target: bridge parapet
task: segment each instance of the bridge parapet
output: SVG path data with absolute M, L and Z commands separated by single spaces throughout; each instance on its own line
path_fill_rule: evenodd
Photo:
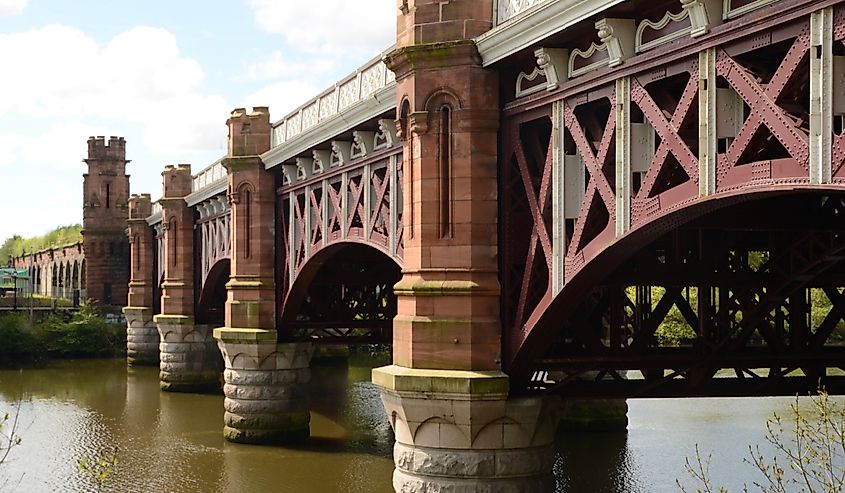
M 192 178 L 192 191 L 197 192 L 209 187 L 211 187 L 221 183 L 225 184 L 227 174 L 221 158 L 199 172 Z
M 542 3 L 550 3 L 551 0 L 497 0 L 496 5 L 496 24 L 500 25 L 506 22 L 512 18 Z
M 303 138 L 303 134 L 315 127 L 342 114 L 352 111 L 356 107 L 385 89 L 394 85 L 394 75 L 386 66 L 379 55 L 333 86 L 307 102 L 277 122 L 273 126 L 271 146 L 276 147 Z M 379 98 L 387 101 L 391 106 L 394 102 L 392 94 Z
M 147 219 L 148 223 L 151 225 L 161 222 L 163 208 L 161 203 L 158 201 L 156 201 L 151 204 L 151 208 L 150 215 Z

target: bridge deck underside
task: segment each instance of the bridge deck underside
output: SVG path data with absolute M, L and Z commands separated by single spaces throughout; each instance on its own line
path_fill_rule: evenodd
M 585 396 L 653 397 L 679 395 L 761 395 L 807 393 L 822 385 L 832 392 L 845 392 L 845 242 L 841 241 L 845 232 L 845 194 L 797 194 L 766 199 L 723 210 L 690 223 L 667 234 L 638 252 L 593 290 L 570 318 L 559 327 L 558 337 L 549 351 L 535 362 L 534 388 Z

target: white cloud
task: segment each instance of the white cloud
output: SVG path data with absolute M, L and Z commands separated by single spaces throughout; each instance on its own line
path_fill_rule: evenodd
M 87 154 L 87 137 L 93 135 L 106 135 L 117 133 L 112 127 L 111 132 L 105 126 L 90 125 L 78 120 L 55 121 L 48 127 L 33 133 L 12 132 L 0 134 L 0 173 L 5 173 L 23 161 L 30 164 L 29 170 L 14 169 L 16 174 L 41 174 L 47 169 L 62 172 L 68 170 L 81 173 L 84 169 L 84 164 L 80 162 Z
M 307 81 L 295 80 L 286 80 L 269 85 L 245 97 L 239 106 L 245 107 L 262 106 L 269 106 L 271 113 L 271 121 L 277 121 L 318 94 L 320 90 L 317 86 Z
M 11 68 L 14 75 L 0 78 L 0 93 L 14 96 L 0 99 L 0 117 L 12 114 L 45 119 L 79 119 L 141 125 L 145 144 L 152 152 L 190 151 L 215 147 L 230 106 L 222 96 L 204 93 L 205 73 L 197 61 L 181 55 L 173 35 L 163 28 L 137 27 L 117 35 L 103 46 L 75 28 L 53 25 L 29 32 L 0 35 L 0 66 Z
M 288 44 L 303 52 L 316 53 L 337 58 L 348 56 L 374 56 L 394 43 L 397 13 L 396 0 L 314 0 L 308 1 L 248 0 L 249 6 L 254 10 L 256 23 L 259 27 L 267 32 L 284 36 Z
M 23 11 L 27 5 L 29 0 L 0 0 L 0 17 L 17 15 Z
M 306 62 L 294 62 L 285 57 L 280 50 L 276 50 L 267 57 L 259 62 L 247 66 L 244 75 L 236 77 L 235 81 L 250 81 L 276 79 L 282 79 L 313 80 L 321 77 L 334 68 L 330 60 L 322 59 L 313 59 Z

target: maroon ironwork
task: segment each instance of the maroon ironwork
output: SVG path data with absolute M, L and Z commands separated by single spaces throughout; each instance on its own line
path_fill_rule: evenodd
M 197 243 L 200 251 L 199 260 L 199 284 L 197 294 L 205 284 L 210 271 L 218 262 L 231 258 L 231 246 L 230 231 L 231 211 L 227 210 L 201 219 L 196 222 Z
M 648 221 L 652 216 L 681 206 L 685 203 L 698 198 L 699 171 L 698 152 L 698 105 L 699 77 L 697 61 L 683 60 L 678 63 L 666 66 L 661 70 L 639 74 L 631 81 L 631 100 L 641 112 L 645 121 L 654 129 L 659 141 L 641 184 L 635 183 L 631 208 L 631 224 L 634 228 Z
M 675 395 L 766 395 L 813 391 L 820 382 L 832 391 L 845 391 L 843 378 L 829 373 L 828 368 L 845 368 L 845 291 L 841 290 L 845 282 L 845 225 L 834 219 L 845 210 L 845 195 L 808 194 L 774 198 L 740 206 L 749 213 L 776 213 L 777 229 L 749 230 L 734 207 L 690 223 L 653 242 L 593 289 L 589 297 L 563 326 L 554 345 L 533 367 L 539 377 L 532 387 L 558 390 L 569 396 L 644 397 Z M 813 303 L 824 295 L 832 307 L 820 322 L 812 318 Z M 680 329 L 684 335 L 671 340 Z
M 740 130 L 726 151 L 718 155 L 716 188 L 720 191 L 746 187 L 750 182 L 809 182 L 809 110 L 805 105 L 809 98 L 809 21 L 804 20 L 785 26 L 781 26 L 778 30 L 747 38 L 723 46 L 717 51 L 716 72 L 740 97 L 749 110 Z
M 289 336 L 301 339 L 312 339 L 319 343 L 337 343 L 340 338 L 345 343 L 390 343 L 392 339 L 392 325 L 396 312 L 396 298 L 393 292 L 393 286 L 400 278 L 399 267 L 386 256 L 360 244 L 350 244 L 324 262 L 307 286 L 307 293 L 298 305 L 295 315 L 285 320 L 284 325 Z
M 401 172 L 402 168 L 401 145 L 383 149 L 282 186 L 279 190 L 278 224 L 279 302 L 280 321 L 286 332 L 283 336 L 316 338 L 323 342 L 339 339 L 349 342 L 390 342 L 392 318 L 395 313 L 395 299 L 392 294 L 392 285 L 397 282 L 402 253 Z M 357 266 L 334 257 L 346 257 L 352 252 L 359 252 L 358 248 L 368 248 L 378 253 L 378 263 L 367 254 L 356 254 L 360 261 Z M 341 262 L 331 274 L 333 281 L 326 281 L 326 269 L 337 262 Z M 391 162 L 396 166 L 396 188 L 392 187 Z
M 561 84 L 554 92 L 532 94 L 507 104 L 502 125 L 500 246 L 505 366 L 516 382 L 530 388 L 561 391 L 569 395 L 714 395 L 784 393 L 813 388 L 813 379 L 822 378 L 832 386 L 843 384 L 825 370 L 844 364 L 838 340 L 844 328 L 842 259 L 841 186 L 845 181 L 845 122 L 833 121 L 833 185 L 810 185 L 809 111 L 810 57 L 809 12 L 824 6 L 796 0 L 780 8 L 761 9 L 741 20 L 728 20 L 706 37 L 684 39 L 626 60 L 619 68 L 607 68 Z M 700 155 L 700 50 L 714 49 L 716 86 L 721 102 L 735 100 L 733 110 L 740 116 L 733 133 L 724 138 L 727 114 L 716 113 L 718 131 L 715 186 L 701 197 Z M 630 127 L 641 124 L 654 131 L 654 147 L 633 153 L 630 200 L 620 200 L 616 186 L 616 77 L 630 77 Z M 550 217 L 554 153 L 583 161 L 586 190 L 575 220 Z M 695 336 L 674 345 L 664 344 L 657 332 L 662 323 L 674 320 Z M 845 12 L 836 5 L 834 23 L 835 55 L 845 51 Z M 813 301 L 823 295 L 832 307 L 823 322 L 812 322 Z M 560 293 L 553 288 L 553 249 L 563 252 Z M 630 202 L 630 226 L 618 228 L 616 206 Z M 560 107 L 559 135 L 553 135 L 552 104 Z M 767 260 L 756 269 L 748 270 L 748 256 L 763 255 Z M 562 245 L 552 245 L 552 225 L 561 233 Z M 627 370 L 639 371 L 642 377 L 628 381 Z M 735 379 L 720 378 L 724 369 L 732 369 Z
M 845 127 L 845 117 L 838 115 L 839 124 L 835 131 L 832 142 L 832 175 L 835 182 L 845 182 Z M 835 9 L 835 13 L 833 21 L 833 36 L 835 45 L 838 50 L 842 50 L 845 43 L 845 8 L 838 6 Z

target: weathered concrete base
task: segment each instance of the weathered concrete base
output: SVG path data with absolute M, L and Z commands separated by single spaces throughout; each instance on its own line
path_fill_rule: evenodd
M 313 352 L 313 346 L 309 343 L 276 344 L 276 331 L 256 329 L 217 328 L 213 333 L 225 363 L 224 384 L 224 437 L 231 442 L 258 444 L 294 443 L 307 440 L 310 435 L 310 413 L 306 386 L 310 379 L 309 363 Z
M 428 492 L 432 491 L 510 493 L 550 492 L 554 490 L 552 471 L 554 456 L 554 439 L 559 401 L 555 398 L 532 398 L 508 399 L 508 376 L 498 371 L 456 371 L 409 369 L 393 365 L 373 370 L 373 382 L 382 389 L 382 400 L 396 436 L 393 485 L 396 492 Z
M 153 320 L 152 309 L 147 307 L 131 307 L 127 306 L 122 309 L 127 322 L 127 364 L 134 366 L 155 366 L 159 364 L 159 350 L 160 338 L 158 329 Z
M 220 360 L 209 326 L 195 325 L 192 317 L 169 315 L 156 315 L 154 319 L 157 325 L 160 338 L 160 386 L 162 390 L 173 392 L 207 393 L 220 392 L 220 377 L 221 373 Z
M 625 399 L 599 399 L 589 400 L 567 399 L 562 402 L 560 414 L 559 430 L 564 431 L 625 431 L 628 424 L 627 413 L 628 407 Z

